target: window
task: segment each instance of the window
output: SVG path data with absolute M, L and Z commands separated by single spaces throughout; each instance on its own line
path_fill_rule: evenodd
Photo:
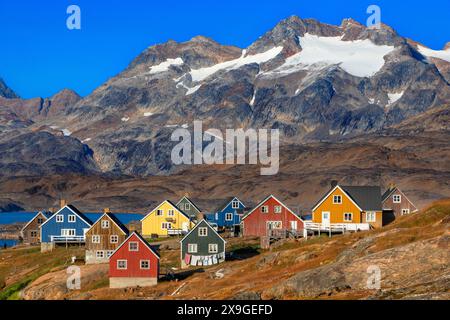
M 405 215 L 410 214 L 410 209 L 402 209 L 402 215 Z
M 102 259 L 105 258 L 105 252 L 103 251 L 96 251 L 96 258 Z
M 76 232 L 76 230 L 74 229 L 62 229 L 61 232 L 61 236 L 69 237 L 71 236 L 75 236 Z
M 162 216 L 164 213 L 165 212 L 161 209 L 158 209 L 156 213 L 157 216 Z
M 92 238 L 92 243 L 99 244 L 101 243 L 101 239 L 99 235 L 93 235 Z
M 218 244 L 209 244 L 208 248 L 208 252 L 211 253 L 218 253 Z
M 268 213 L 269 210 L 267 209 L 269 209 L 268 206 L 262 206 L 261 208 L 261 212 L 264 213 Z
M 190 210 L 191 208 L 190 203 L 185 203 L 185 210 Z
M 119 240 L 119 239 L 118 235 L 111 235 L 110 238 L 110 243 L 115 244 L 117 244 Z
M 102 229 L 108 229 L 110 227 L 110 223 L 109 220 L 103 220 L 102 219 L 101 224 Z
M 208 234 L 208 229 L 205 227 L 201 227 L 200 229 L 199 227 L 198 235 L 201 237 L 206 237 Z
M 342 204 L 342 196 L 340 195 L 334 195 L 333 198 L 333 204 Z
M 175 210 L 171 209 L 169 210 L 168 211 L 168 215 L 169 217 L 173 217 L 175 214 L 174 215 L 174 211 Z
M 56 218 L 56 222 L 59 223 L 63 223 L 64 221 L 64 216 L 62 215 L 57 215 Z
M 231 213 L 226 213 L 225 218 L 226 221 L 232 221 L 233 219 L 233 214 Z
M 277 230 L 282 229 L 282 221 L 268 221 L 267 223 L 267 227 L 269 230 L 273 230 L 275 229 Z
M 109 250 L 107 252 L 107 258 L 110 258 L 114 252 L 115 251 Z
M 282 211 L 282 207 L 280 206 L 275 206 L 274 208 L 274 212 L 277 213 L 281 213 Z
M 149 270 L 150 268 L 150 261 L 148 260 L 140 260 L 140 268 L 143 270 Z
M 353 218 L 353 214 L 351 213 L 344 213 L 344 221 L 348 222 L 352 222 Z
M 117 260 L 117 269 L 120 270 L 126 270 L 127 268 L 127 260 Z
M 129 251 L 137 251 L 139 250 L 139 246 L 138 242 L 130 242 L 129 245 Z
M 374 212 L 367 212 L 366 215 L 366 222 L 376 222 L 376 213 Z
M 42 218 L 38 218 L 37 221 L 37 222 L 40 226 L 44 221 Z
M 215 219 L 217 222 L 219 218 L 219 214 L 217 213 L 215 213 Z
M 69 215 L 68 218 L 68 222 L 71 223 L 75 223 L 76 221 L 76 216 L 74 215 Z
M 396 203 L 401 203 L 401 195 L 394 195 L 393 198 L 393 202 Z
M 233 200 L 232 203 L 232 208 L 234 209 L 238 209 L 239 207 L 239 201 L 235 200 Z
M 162 229 L 172 229 L 172 224 L 168 222 L 163 222 L 162 225 Z
M 38 232 L 36 231 L 31 231 L 30 235 L 32 235 L 30 236 L 34 238 L 38 236 Z
M 198 248 L 197 244 L 188 244 L 188 253 L 197 253 Z

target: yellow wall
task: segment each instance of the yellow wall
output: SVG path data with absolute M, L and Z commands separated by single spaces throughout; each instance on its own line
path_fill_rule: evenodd
M 361 213 L 357 206 L 341 191 L 341 189 L 337 188 L 327 197 L 317 209 L 313 211 L 313 222 L 318 223 L 322 223 L 322 211 L 330 212 L 330 223 L 361 223 Z M 342 204 L 333 204 L 333 195 L 342 195 Z M 344 221 L 344 213 L 353 213 L 353 221 Z
M 194 225 L 191 221 L 174 206 L 168 202 L 165 201 L 148 214 L 142 221 L 142 234 L 145 236 L 159 235 L 157 236 L 162 237 L 168 236 L 168 231 L 162 228 L 162 222 L 172 222 L 172 229 L 183 229 L 183 223 L 188 223 L 188 229 L 190 230 Z M 158 217 L 156 213 L 158 209 L 163 210 L 163 215 Z M 170 209 L 174 210 L 174 217 L 169 217 L 168 213 Z M 171 218 L 175 221 L 167 220 Z

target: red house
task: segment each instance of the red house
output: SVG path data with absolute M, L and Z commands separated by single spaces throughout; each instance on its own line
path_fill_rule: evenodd
M 160 257 L 152 248 L 144 238 L 137 232 L 133 232 L 114 252 L 111 256 L 109 262 L 110 271 L 109 269 L 110 288 L 143 287 L 156 285 L 158 281 L 159 271 L 159 263 Z
M 242 220 L 243 236 L 268 236 L 276 232 L 285 233 L 288 231 L 298 234 L 304 234 L 304 223 L 302 219 L 274 196 L 270 195 L 261 202 L 252 210 L 243 217 Z

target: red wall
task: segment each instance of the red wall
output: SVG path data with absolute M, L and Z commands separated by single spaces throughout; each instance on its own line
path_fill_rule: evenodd
M 144 277 L 157 278 L 159 273 L 159 259 L 155 255 L 136 235 L 132 235 L 127 242 L 123 244 L 120 248 L 110 259 L 110 271 L 109 273 L 110 277 Z M 128 244 L 131 241 L 135 241 L 139 243 L 139 251 L 135 252 L 130 252 Z M 127 270 L 117 270 L 117 260 L 127 260 Z M 150 270 L 140 270 L 140 260 L 150 260 Z
M 290 230 L 291 226 L 290 225 L 291 221 L 297 221 L 297 230 L 303 229 L 303 224 L 302 220 L 290 212 L 282 203 L 278 202 L 275 198 L 271 197 L 261 204 L 248 216 L 244 220 L 244 228 L 243 232 L 244 236 L 267 236 L 267 221 L 282 221 L 282 230 Z M 261 213 L 261 207 L 268 204 L 269 208 L 269 213 Z M 282 207 L 282 213 L 274 213 L 274 206 L 281 205 Z

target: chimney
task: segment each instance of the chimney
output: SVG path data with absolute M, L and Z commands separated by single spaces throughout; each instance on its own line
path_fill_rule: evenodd
M 333 180 L 329 183 L 331 184 L 331 188 L 333 188 L 337 186 L 338 185 L 338 181 L 337 180 Z
M 60 207 L 62 208 L 66 206 L 67 205 L 67 201 L 65 199 L 61 199 L 60 202 Z
M 106 213 L 111 213 L 111 212 L 110 208 L 104 208 L 103 213 L 108 214 Z

